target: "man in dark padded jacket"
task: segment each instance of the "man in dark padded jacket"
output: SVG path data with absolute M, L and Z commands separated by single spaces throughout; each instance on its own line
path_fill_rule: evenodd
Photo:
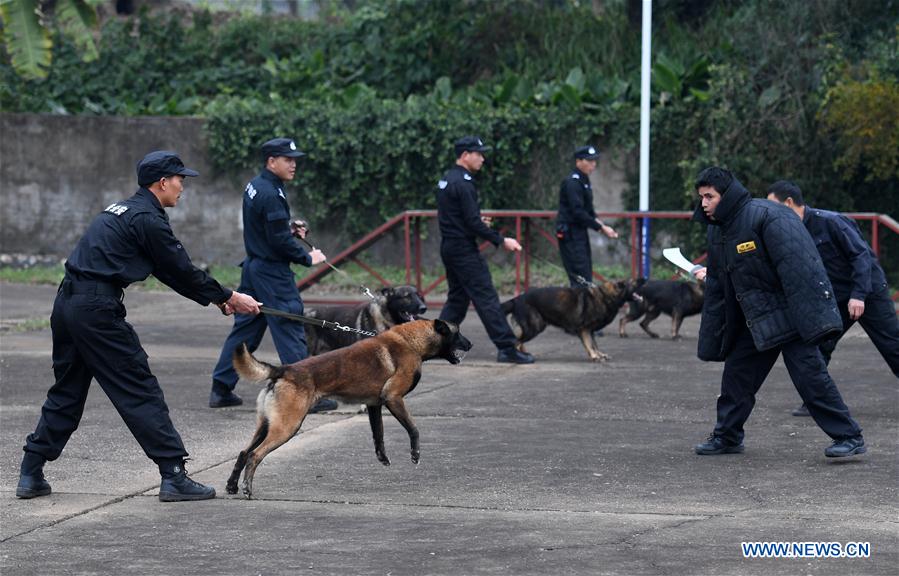
M 824 450 L 827 457 L 841 457 L 864 453 L 866 449 L 859 425 L 853 420 L 817 348 L 817 344 L 839 333 L 842 325 L 832 287 L 813 241 L 801 222 L 788 208 L 760 199 L 752 199 L 749 193 L 729 171 L 714 166 L 699 173 L 695 186 L 701 202 L 692 219 L 707 225 L 708 267 L 697 354 L 701 360 L 725 361 L 720 394 L 717 403 L 717 424 L 707 441 L 694 447 L 698 455 L 713 455 L 743 452 L 743 427 L 753 408 L 756 394 L 781 352 L 794 385 L 806 404 L 813 419 L 834 442 Z
M 197 176 L 174 152 L 158 151 L 146 155 L 137 166 L 139 190 L 129 199 L 108 205 L 93 221 L 65 263 L 66 272 L 55 301 L 51 317 L 53 370 L 57 379 L 48 392 L 36 430 L 27 437 L 16 496 L 25 499 L 49 495 L 52 489 L 43 474 L 44 462 L 56 460 L 81 420 L 91 381 L 95 379 L 112 402 L 146 455 L 157 463 L 162 477 L 159 499 L 163 501 L 203 500 L 216 497 L 214 489 L 191 480 L 183 468 L 188 454 L 172 422 L 158 381 L 149 369 L 148 358 L 132 326 L 125 319 L 124 288 L 152 275 L 182 295 L 204 306 L 214 302 L 224 313 L 259 314 L 259 303 L 250 296 L 223 288 L 217 281 L 193 265 L 182 244 L 173 234 L 165 208 L 175 206 L 181 196 L 185 176 Z

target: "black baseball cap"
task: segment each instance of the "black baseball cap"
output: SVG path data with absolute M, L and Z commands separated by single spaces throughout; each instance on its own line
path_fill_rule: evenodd
M 261 148 L 263 159 L 266 160 L 270 157 L 275 157 L 282 156 L 295 158 L 300 157 L 306 154 L 299 150 L 294 140 L 287 138 L 274 138 L 264 143 Z
M 595 160 L 599 158 L 600 154 L 598 150 L 593 146 L 583 146 L 576 149 L 574 156 L 577 159 Z
M 137 170 L 138 184 L 141 186 L 147 186 L 159 180 L 164 177 L 175 175 L 189 176 L 194 177 L 200 175 L 196 171 L 185 167 L 182 161 L 175 152 L 169 151 L 153 151 L 146 155 L 137 165 Z
M 478 137 L 474 136 L 466 136 L 456 141 L 454 145 L 455 152 L 458 158 L 463 152 L 485 152 L 491 150 L 492 147 L 484 145 L 483 141 Z

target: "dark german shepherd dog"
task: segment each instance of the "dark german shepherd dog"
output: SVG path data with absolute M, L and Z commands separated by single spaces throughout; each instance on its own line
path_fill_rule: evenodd
M 357 305 L 317 307 L 306 311 L 306 316 L 338 323 L 354 328 L 377 333 L 383 332 L 393 326 L 411 321 L 427 312 L 427 307 L 422 296 L 414 286 L 402 285 L 384 288 L 375 293 L 375 300 Z M 357 333 L 305 326 L 309 354 L 314 355 L 351 345 L 364 337 Z
M 673 280 L 649 280 L 637 291 L 642 297 L 642 301 L 633 301 L 629 303 L 629 310 L 619 321 L 619 337 L 627 337 L 625 329 L 627 323 L 638 319 L 645 314 L 644 319 L 640 323 L 641 328 L 652 338 L 659 338 L 658 334 L 649 329 L 649 324 L 657 318 L 660 314 L 664 313 L 672 317 L 671 334 L 672 339 L 680 339 L 679 330 L 684 318 L 701 312 L 704 298 L 704 285 L 700 283 L 685 282 Z
M 290 439 L 298 432 L 309 409 L 320 397 L 329 396 L 367 405 L 377 458 L 384 465 L 391 464 L 384 449 L 381 407 L 385 406 L 407 431 L 411 444 L 411 458 L 414 464 L 419 462 L 419 433 L 402 399 L 420 382 L 422 361 L 441 357 L 453 364 L 458 364 L 473 344 L 459 332 L 457 326 L 439 320 L 419 320 L 399 325 L 373 337 L 362 340 L 350 346 L 308 358 L 296 363 L 277 367 L 257 361 L 242 344 L 234 353 L 234 366 L 241 377 L 256 381 L 268 380 L 268 386 L 257 397 L 257 428 L 247 448 L 240 453 L 226 486 L 229 495 L 237 492 L 239 476 L 243 470 L 243 493 L 251 499 L 254 472 L 264 457 Z
M 634 294 L 644 280 L 630 280 L 612 281 L 587 286 L 569 287 L 548 287 L 532 289 L 502 304 L 502 310 L 507 316 L 518 341 L 518 348 L 523 351 L 523 344 L 537 336 L 549 325 L 558 327 L 571 334 L 579 336 L 589 356 L 592 361 L 606 361 L 611 358 L 598 350 L 593 332 L 609 324 L 615 317 L 623 303 L 640 297 Z

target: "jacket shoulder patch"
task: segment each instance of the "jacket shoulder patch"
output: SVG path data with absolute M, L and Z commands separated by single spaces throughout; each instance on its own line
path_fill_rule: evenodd
M 129 207 L 118 203 L 114 203 L 105 208 L 104 212 L 110 213 L 119 216 L 125 212 L 129 209 Z

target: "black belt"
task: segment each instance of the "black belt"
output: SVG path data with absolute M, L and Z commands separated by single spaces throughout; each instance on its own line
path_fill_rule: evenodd
M 120 300 L 123 299 L 124 293 L 122 288 L 114 284 L 97 281 L 87 281 L 73 280 L 67 277 L 62 282 L 60 288 L 66 295 L 79 294 L 106 295 L 114 297 Z

